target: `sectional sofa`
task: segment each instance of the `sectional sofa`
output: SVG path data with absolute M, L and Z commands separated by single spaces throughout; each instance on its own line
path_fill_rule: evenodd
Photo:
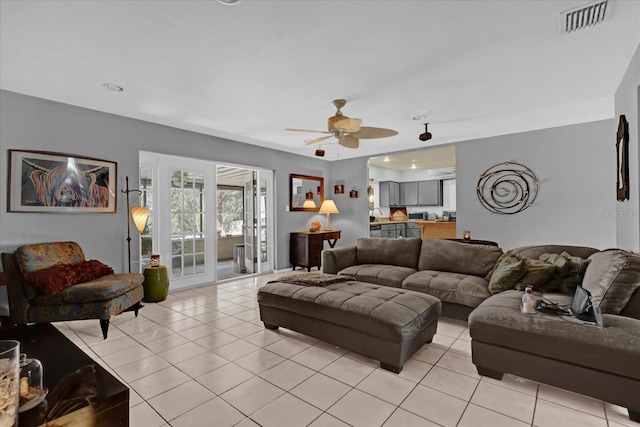
M 640 293 L 640 257 L 627 251 L 612 249 L 602 251 L 591 247 L 556 245 L 540 245 L 517 248 L 505 252 L 497 246 L 471 244 L 441 239 L 422 239 L 359 238 L 356 245 L 324 250 L 322 256 L 323 273 L 352 276 L 360 281 L 421 292 L 437 297 L 442 302 L 442 316 L 467 320 L 472 340 L 472 359 L 480 374 L 498 379 L 506 372 L 583 394 L 626 407 L 632 420 L 640 422 Z M 596 327 L 572 322 L 560 316 L 541 313 L 527 316 L 519 311 L 523 287 L 532 284 L 538 297 L 564 304 L 570 303 L 572 291 L 578 283 L 591 292 L 594 302 L 602 312 L 603 327 Z

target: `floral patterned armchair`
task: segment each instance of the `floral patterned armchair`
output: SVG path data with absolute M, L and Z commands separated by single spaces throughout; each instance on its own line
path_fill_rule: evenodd
M 100 320 L 103 337 L 107 338 L 110 317 L 129 309 L 134 310 L 136 317 L 144 294 L 143 285 L 144 275 L 134 273 L 114 274 L 111 268 L 95 260 L 86 261 L 81 247 L 76 242 L 52 242 L 19 246 L 14 253 L 2 253 L 3 270 L 6 274 L 10 316 L 11 323 L 18 324 L 52 322 L 96 318 Z

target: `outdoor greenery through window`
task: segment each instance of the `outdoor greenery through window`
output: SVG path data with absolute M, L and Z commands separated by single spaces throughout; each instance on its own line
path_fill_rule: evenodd
M 219 236 L 241 235 L 243 222 L 243 187 L 221 186 L 217 186 L 217 232 Z

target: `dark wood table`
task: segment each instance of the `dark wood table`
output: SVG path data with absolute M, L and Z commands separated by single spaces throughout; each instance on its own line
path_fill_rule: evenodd
M 45 401 L 37 407 L 21 413 L 19 417 L 19 427 L 41 426 L 48 416 L 56 421 L 53 425 L 85 425 L 95 427 L 129 426 L 129 389 L 86 354 L 53 326 L 47 323 L 33 325 L 4 327 L 0 328 L 0 340 L 18 340 L 20 344 L 20 353 L 26 353 L 27 357 L 39 359 L 43 367 L 43 386 L 50 390 Z M 55 396 L 64 396 L 60 400 Z M 54 416 L 50 413 L 55 409 Z

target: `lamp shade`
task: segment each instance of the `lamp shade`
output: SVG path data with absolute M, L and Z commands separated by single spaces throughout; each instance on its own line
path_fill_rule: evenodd
M 131 214 L 135 225 L 140 234 L 142 234 L 146 225 L 149 213 L 149 207 L 135 206 L 131 208 Z
M 339 213 L 339 211 L 336 206 L 333 200 L 324 200 L 319 210 L 320 215 L 321 214 L 332 214 Z
M 315 200 L 311 200 L 307 199 L 303 204 L 302 208 L 315 208 L 317 207 L 314 201 Z

